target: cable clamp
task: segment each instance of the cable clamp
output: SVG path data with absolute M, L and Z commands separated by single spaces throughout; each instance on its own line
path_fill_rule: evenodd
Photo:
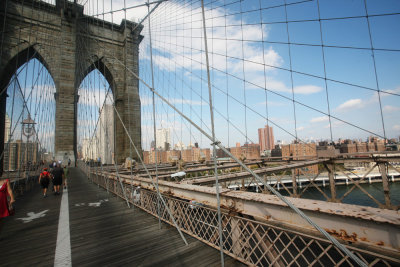
M 220 141 L 216 141 L 212 143 L 210 144 L 212 145 L 217 145 L 221 143 Z

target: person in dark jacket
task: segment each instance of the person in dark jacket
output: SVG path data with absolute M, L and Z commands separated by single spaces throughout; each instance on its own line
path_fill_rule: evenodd
M 53 184 L 55 193 L 53 194 L 58 195 L 60 194 L 60 187 L 63 181 L 64 176 L 64 172 L 62 168 L 61 167 L 60 163 L 58 163 L 55 168 L 54 168 L 52 172 L 53 176 Z

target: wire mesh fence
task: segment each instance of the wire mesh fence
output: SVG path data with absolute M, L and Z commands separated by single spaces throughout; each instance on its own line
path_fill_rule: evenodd
M 350 258 L 328 241 L 319 236 L 288 228 L 255 220 L 245 215 L 232 213 L 225 209 L 222 214 L 222 236 L 224 253 L 248 265 L 261 266 L 357 266 Z M 176 223 L 182 231 L 217 249 L 220 249 L 217 214 L 217 210 L 198 203 L 163 195 L 165 202 L 172 213 Z M 83 164 L 81 168 L 93 182 L 122 198 L 127 197 L 129 202 L 167 223 L 174 225 L 171 218 L 166 209 L 158 200 L 157 193 L 124 183 L 122 187 L 117 179 L 90 169 Z M 351 242 L 342 242 L 368 266 L 395 266 L 400 264 L 400 259 L 383 255 L 373 251 L 351 246 Z

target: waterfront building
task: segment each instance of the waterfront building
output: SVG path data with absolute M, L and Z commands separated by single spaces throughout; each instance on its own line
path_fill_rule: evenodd
M 245 144 L 244 146 L 234 147 L 233 147 L 229 149 L 233 156 L 234 155 L 236 158 L 241 159 L 260 159 L 260 146 L 257 144 Z
M 282 148 L 282 159 L 285 160 L 310 160 L 314 158 L 317 158 L 317 153 L 316 144 L 314 143 L 295 143 L 297 144 L 283 145 Z M 300 169 L 294 169 L 295 174 L 298 175 L 306 175 L 317 174 L 318 172 L 318 165 L 313 165 L 305 167 L 304 167 Z

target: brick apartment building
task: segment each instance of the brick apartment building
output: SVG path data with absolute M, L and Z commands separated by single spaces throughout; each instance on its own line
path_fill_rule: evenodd
M 249 160 L 250 159 L 254 160 L 255 159 L 260 159 L 260 146 L 257 144 L 245 144 L 244 146 L 234 147 L 233 147 L 229 149 L 232 154 L 237 158 L 240 159 L 244 159 L 244 158 Z
M 314 143 L 309 143 L 305 144 L 303 143 L 299 143 L 297 144 L 283 145 L 282 148 L 282 159 L 285 160 L 293 159 L 294 160 L 309 160 L 317 157 L 317 153 L 316 144 Z M 318 166 L 317 164 L 298 169 L 294 169 L 294 171 L 296 175 L 301 175 L 303 174 L 307 175 L 316 174 L 318 173 Z
M 345 142 L 340 145 L 340 153 L 354 153 L 369 152 L 380 151 L 384 151 L 386 150 L 384 141 L 376 138 L 370 138 L 368 143 L 364 142 L 354 142 L 351 140 L 345 140 Z
M 210 149 L 202 149 L 193 147 L 195 148 L 181 150 L 157 151 L 158 163 L 171 163 L 181 159 L 186 162 L 195 162 L 199 161 L 203 159 L 207 161 L 211 159 Z M 143 151 L 143 160 L 145 164 L 155 164 L 155 150 L 152 151 Z

